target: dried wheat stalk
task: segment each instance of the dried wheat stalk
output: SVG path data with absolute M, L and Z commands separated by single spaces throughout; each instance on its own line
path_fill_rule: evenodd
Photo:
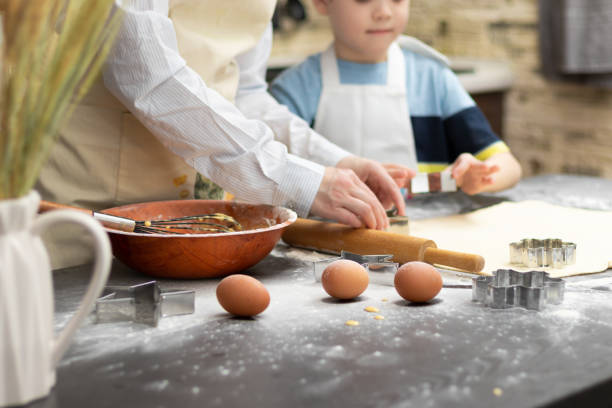
M 0 135 L 0 199 L 21 197 L 31 190 L 57 136 L 59 130 L 69 117 L 75 105 L 87 91 L 99 72 L 120 23 L 119 13 L 113 11 L 113 0 L 0 0 L 0 12 L 2 16 L 2 48 L 0 52 L 0 108 L 1 112 Z

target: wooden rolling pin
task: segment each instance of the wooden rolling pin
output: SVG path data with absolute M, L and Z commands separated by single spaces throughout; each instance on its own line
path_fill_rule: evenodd
M 428 239 L 388 232 L 369 229 L 355 229 L 346 225 L 299 218 L 295 223 L 287 227 L 281 238 L 289 245 L 328 252 L 339 253 L 343 250 L 362 255 L 375 254 L 393 254 L 393 260 L 401 264 L 411 261 L 420 261 L 453 268 L 472 273 L 478 273 L 483 270 L 485 261 L 483 257 L 479 255 L 439 249 L 433 241 Z

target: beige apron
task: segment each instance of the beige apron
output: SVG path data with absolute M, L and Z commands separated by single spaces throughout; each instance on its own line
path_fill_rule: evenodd
M 98 210 L 128 203 L 161 200 L 193 198 L 197 172 L 184 163 L 182 159 L 164 147 L 104 86 L 100 78 L 76 108 L 68 125 L 64 128 L 47 164 L 43 170 L 36 187 L 44 199 Z M 190 67 L 200 74 L 207 85 L 216 90 L 232 102 L 237 91 L 239 72 L 235 57 L 255 46 L 262 36 L 271 19 L 276 0 L 245 1 L 241 0 L 169 0 L 169 15 L 176 30 L 179 52 Z M 71 244 L 61 244 L 61 249 L 50 248 L 54 268 L 82 263 L 88 259 L 87 251 L 76 247 L 71 240 Z

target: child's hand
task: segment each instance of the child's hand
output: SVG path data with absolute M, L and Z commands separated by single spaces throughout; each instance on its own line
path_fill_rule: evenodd
M 408 184 L 411 179 L 415 176 L 416 172 L 408 167 L 401 165 L 389 163 L 383 163 L 383 167 L 387 170 L 388 173 L 395 182 L 399 188 L 405 188 Z
M 457 186 L 465 193 L 471 195 L 479 193 L 494 182 L 492 174 L 498 172 L 501 168 L 496 164 L 488 164 L 477 159 L 472 155 L 468 153 L 462 153 L 455 161 L 451 167 L 451 173 L 456 182 Z

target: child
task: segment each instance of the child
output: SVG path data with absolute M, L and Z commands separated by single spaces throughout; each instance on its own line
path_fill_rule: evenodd
M 312 125 L 316 131 L 352 153 L 387 163 L 398 163 L 426 173 L 449 169 L 458 186 L 467 194 L 502 190 L 515 184 L 521 177 L 521 167 L 507 147 L 493 132 L 484 116 L 449 68 L 445 57 L 414 38 L 401 36 L 408 19 L 410 0 L 312 0 L 319 13 L 329 16 L 335 40 L 325 52 L 308 57 L 303 63 L 282 73 L 271 85 L 270 91 L 275 98 Z M 389 164 L 387 168 L 392 175 L 397 166 Z M 398 185 L 403 186 L 408 180 L 398 180 Z

